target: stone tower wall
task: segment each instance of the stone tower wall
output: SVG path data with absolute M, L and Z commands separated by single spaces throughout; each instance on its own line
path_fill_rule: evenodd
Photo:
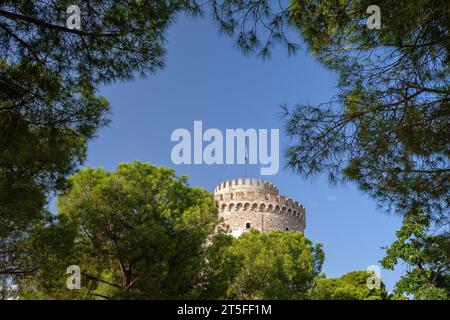
M 248 226 L 255 229 L 266 232 L 274 230 L 295 230 L 303 232 L 306 224 L 306 213 L 304 207 L 296 201 L 280 195 L 277 187 L 272 184 L 262 180 L 256 179 L 244 179 L 240 178 L 228 180 L 218 185 L 214 190 L 214 197 L 218 204 L 219 209 L 219 213 L 231 230 L 234 235 L 238 235 L 249 230 Z

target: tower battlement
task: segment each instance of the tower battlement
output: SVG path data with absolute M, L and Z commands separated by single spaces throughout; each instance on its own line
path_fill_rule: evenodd
M 225 193 L 233 189 L 240 188 L 254 189 L 258 189 L 265 190 L 270 193 L 274 193 L 278 194 L 278 188 L 271 183 L 265 181 L 260 179 L 239 178 L 237 179 L 231 179 L 227 180 L 220 184 L 214 189 L 214 193 Z
M 245 232 L 253 228 L 264 232 L 268 232 L 274 230 L 295 230 L 303 232 L 306 224 L 306 212 L 304 207 L 300 203 L 285 196 L 280 195 L 277 187 L 271 183 L 259 179 L 239 178 L 227 180 L 219 184 L 214 190 L 214 197 L 217 202 L 220 215 L 235 235 Z

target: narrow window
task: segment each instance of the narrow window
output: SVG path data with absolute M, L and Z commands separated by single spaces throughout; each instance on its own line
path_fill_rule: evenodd
M 250 229 L 251 225 L 250 222 L 246 222 L 246 229 Z

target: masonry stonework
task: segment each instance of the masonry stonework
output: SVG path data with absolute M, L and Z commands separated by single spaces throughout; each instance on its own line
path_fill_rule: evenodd
M 251 228 L 264 232 L 269 232 L 273 230 L 296 230 L 303 233 L 306 223 L 306 214 L 305 209 L 302 205 L 295 201 L 279 194 L 278 188 L 271 183 L 258 179 L 244 179 L 241 178 L 228 180 L 218 185 L 214 190 L 214 197 L 217 202 L 219 210 L 219 215 L 224 219 L 224 223 L 229 226 L 233 235 L 238 236 L 244 232 L 248 232 Z

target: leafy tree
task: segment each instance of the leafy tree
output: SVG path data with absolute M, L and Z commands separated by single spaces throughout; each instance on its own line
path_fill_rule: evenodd
M 28 250 L 26 246 L 34 225 L 45 221 L 45 208 L 48 194 L 61 190 L 68 175 L 72 174 L 85 158 L 86 142 L 94 135 L 98 128 L 106 125 L 109 106 L 105 98 L 97 96 L 97 86 L 115 81 L 132 79 L 136 74 L 144 76 L 163 67 L 164 50 L 164 34 L 177 11 L 181 10 L 183 1 L 136 1 L 132 0 L 110 1 L 81 1 L 81 30 L 66 28 L 67 8 L 74 2 L 63 0 L 45 1 L 1 1 L 0 6 L 0 217 L 2 221 L 0 228 L 0 277 L 16 276 L 36 271 L 35 266 L 24 264 L 22 253 Z
M 368 280 L 373 274 L 366 271 L 354 271 L 346 274 L 339 278 L 332 278 L 328 279 L 322 278 L 317 278 L 312 289 L 310 298 L 314 300 L 385 300 L 388 298 L 388 294 L 383 283 L 380 281 L 380 287 L 379 289 L 375 287 L 371 288 L 367 285 Z
M 447 290 L 443 288 L 437 288 L 433 286 L 424 286 L 416 292 L 414 296 L 415 300 L 450 300 L 450 298 Z
M 430 218 L 426 215 L 414 212 L 404 217 L 403 225 L 396 233 L 397 239 L 393 244 L 386 248 L 387 255 L 381 262 L 385 268 L 392 269 L 398 264 L 398 260 L 404 261 L 408 267 L 408 271 L 396 284 L 395 293 L 400 294 L 406 293 L 413 295 L 415 299 L 436 299 L 441 298 L 448 299 L 450 296 L 450 239 L 449 234 L 443 234 L 433 235 L 430 229 Z
M 300 233 L 292 231 L 288 232 L 276 231 L 268 233 L 263 233 L 253 230 L 234 239 L 229 236 L 220 236 L 209 249 L 208 261 L 209 267 L 206 272 L 206 280 L 202 287 L 197 291 L 198 297 L 212 299 L 302 299 L 306 297 L 315 277 L 320 273 L 324 258 L 324 254 L 320 244 L 314 246 L 309 240 Z
M 164 45 L 164 33 L 177 11 L 182 8 L 183 1 L 167 1 L 163 0 L 147 1 L 122 0 L 118 1 L 81 1 L 79 5 L 81 12 L 81 30 L 66 28 L 67 8 L 74 3 L 68 0 L 46 1 L 3 1 L 0 7 L 0 37 L 2 45 L 2 59 L 13 65 L 34 67 L 31 72 L 45 71 L 57 75 L 58 83 L 68 96 L 75 94 L 72 87 L 77 87 L 80 83 L 89 84 L 97 84 L 119 80 L 132 79 L 135 73 L 145 74 L 163 67 Z M 8 85 L 13 95 L 18 89 L 27 90 L 22 85 L 24 79 L 20 77 Z M 45 91 L 40 95 L 33 97 L 33 101 L 45 102 Z
M 25 263 L 26 259 L 22 259 L 22 255 L 27 249 L 27 239 L 35 225 L 45 220 L 46 212 L 47 196 L 50 192 L 58 190 L 63 187 L 66 176 L 74 171 L 85 158 L 87 140 L 92 136 L 97 128 L 105 123 L 103 114 L 108 108 L 108 104 L 105 99 L 89 95 L 80 99 L 80 107 L 86 107 L 77 115 L 72 117 L 68 115 L 64 123 L 57 123 L 55 111 L 48 110 L 48 113 L 41 109 L 32 110 L 32 105 L 25 105 L 17 109 L 8 101 L 0 99 L 0 218 L 2 222 L 0 226 L 0 275 L 18 275 L 34 272 L 35 267 Z M 0 69 L 5 66 L 8 74 L 15 74 L 16 68 L 6 66 L 0 62 Z M 30 73 L 29 86 L 37 85 Z M 77 108 L 77 104 L 72 107 Z
M 49 239 L 53 247 L 46 250 L 36 250 L 36 264 L 40 266 L 38 275 L 24 279 L 19 284 L 20 295 L 24 298 L 90 298 L 113 299 L 136 298 L 143 299 L 188 298 L 201 277 L 201 270 L 205 261 L 205 245 L 219 221 L 215 202 L 210 194 L 205 190 L 188 186 L 186 177 L 176 177 L 173 170 L 163 167 L 155 167 L 147 163 L 136 162 L 131 164 L 120 164 L 116 172 L 108 172 L 103 169 L 85 168 L 70 178 L 70 187 L 58 200 L 59 224 L 45 232 L 55 240 Z M 69 265 L 79 265 L 82 276 L 82 290 L 67 290 L 65 283 L 67 278 L 66 269 Z

